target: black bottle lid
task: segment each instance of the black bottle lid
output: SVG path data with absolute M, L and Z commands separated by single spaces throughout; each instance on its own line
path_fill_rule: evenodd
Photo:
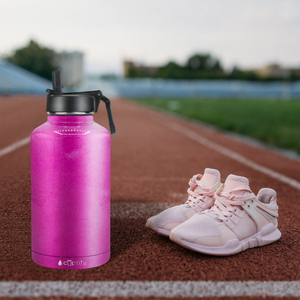
M 76 115 L 84 114 L 88 114 L 93 112 L 97 112 L 101 99 L 105 103 L 107 111 L 109 122 L 111 134 L 115 134 L 116 132 L 111 111 L 110 100 L 104 96 L 100 90 L 92 91 L 79 92 L 69 93 L 63 93 L 62 90 L 60 75 L 60 71 L 52 71 L 52 78 L 53 90 L 47 89 L 46 92 L 48 93 L 47 98 L 47 104 L 46 111 L 51 114 Z

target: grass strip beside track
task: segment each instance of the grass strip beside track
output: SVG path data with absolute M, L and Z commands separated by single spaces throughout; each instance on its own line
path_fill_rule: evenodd
M 249 136 L 266 143 L 274 146 L 295 151 L 300 155 L 300 101 L 268 100 L 254 100 L 200 99 L 163 99 L 156 98 L 152 99 L 134 99 L 140 103 L 160 108 L 180 114 L 187 117 L 211 124 L 225 130 Z

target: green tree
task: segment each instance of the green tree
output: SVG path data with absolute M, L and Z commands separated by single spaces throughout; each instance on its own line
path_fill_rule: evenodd
M 215 71 L 223 71 L 223 69 L 219 60 L 213 57 L 209 54 L 204 54 L 198 53 L 200 54 L 195 54 L 188 58 L 185 68 L 192 70 Z
M 25 47 L 14 50 L 13 53 L 5 57 L 7 60 L 21 67 L 38 75 L 47 79 L 51 80 L 52 72 L 59 67 L 55 64 L 55 51 L 49 48 L 39 45 L 35 40 L 30 40 L 28 44 Z
M 175 62 L 171 61 L 165 65 L 159 68 L 158 77 L 168 79 L 178 79 L 182 78 L 182 67 Z
M 171 61 L 159 69 L 158 77 L 162 78 L 175 79 L 188 79 L 186 80 L 195 79 L 215 79 L 224 78 L 225 74 L 221 64 L 219 60 L 213 57 L 209 54 L 203 54 L 199 53 L 193 55 L 189 57 L 185 65 L 181 66 L 175 62 Z

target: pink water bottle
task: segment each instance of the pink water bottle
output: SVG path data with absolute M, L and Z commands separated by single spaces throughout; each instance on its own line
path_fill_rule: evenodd
M 37 128 L 31 133 L 31 215 L 32 237 L 32 258 L 34 262 L 45 267 L 60 269 L 85 269 L 99 266 L 107 262 L 110 257 L 110 134 L 105 128 L 94 122 L 92 114 L 97 111 L 101 99 L 105 102 L 110 125 L 111 134 L 115 134 L 115 130 L 109 100 L 99 91 L 71 93 L 62 93 L 59 71 L 52 72 L 53 90 L 48 90 L 47 103 L 48 121 Z

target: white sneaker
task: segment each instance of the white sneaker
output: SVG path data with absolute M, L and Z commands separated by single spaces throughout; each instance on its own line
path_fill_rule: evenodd
M 267 188 L 261 189 L 256 197 L 250 189 L 248 179 L 240 176 L 229 175 L 226 180 L 224 186 L 221 186 L 215 194 L 215 202 L 212 208 L 201 213 L 195 214 L 188 220 L 171 231 L 170 238 L 173 241 L 189 249 L 206 254 L 215 255 L 232 255 L 252 247 L 256 247 L 266 245 L 276 241 L 281 237 L 281 233 L 277 228 L 278 207 L 276 203 L 276 193 L 273 189 Z
M 195 175 L 190 179 L 189 183 L 190 187 L 188 190 L 188 198 L 185 204 L 179 205 L 169 208 L 154 216 L 148 219 L 145 226 L 155 231 L 160 234 L 165 236 L 169 236 L 171 230 L 187 220 L 195 214 L 203 211 L 210 208 L 214 204 L 214 200 L 213 196 L 215 192 L 221 184 L 220 179 L 220 173 L 218 170 L 206 168 L 203 177 L 201 174 Z

